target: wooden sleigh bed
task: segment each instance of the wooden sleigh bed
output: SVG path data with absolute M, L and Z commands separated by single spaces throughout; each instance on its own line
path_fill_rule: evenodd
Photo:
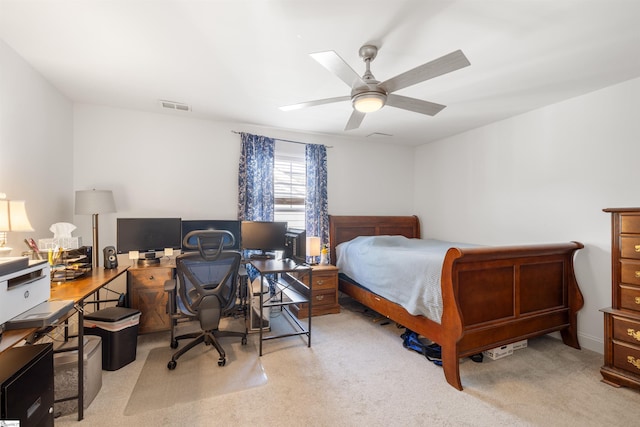
M 385 299 L 343 277 L 339 279 L 339 290 L 382 315 L 440 344 L 444 372 L 447 383 L 462 391 L 459 369 L 459 359 L 488 349 L 560 330 L 564 344 L 580 349 L 577 334 L 577 312 L 583 307 L 583 298 L 574 275 L 573 260 L 574 252 L 584 246 L 579 242 L 564 243 L 500 247 L 450 248 L 446 253 L 441 276 L 441 286 L 443 306 L 441 324 L 423 316 L 411 314 L 398 304 Z M 336 261 L 336 246 L 358 236 L 401 235 L 410 238 L 420 238 L 420 226 L 417 216 L 330 216 L 330 230 L 331 260 Z

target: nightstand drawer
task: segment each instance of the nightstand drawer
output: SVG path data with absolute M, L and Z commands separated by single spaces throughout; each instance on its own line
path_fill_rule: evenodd
M 620 308 L 637 311 L 640 311 L 640 288 L 635 286 L 620 284 Z
M 627 342 L 636 346 L 640 346 L 640 322 L 636 322 L 615 317 L 613 319 L 613 338 L 617 340 Z
M 640 349 L 636 347 L 615 343 L 613 345 L 613 361 L 614 367 L 630 372 L 635 375 L 640 375 Z
M 317 293 L 315 288 L 313 292 L 312 309 L 312 316 L 335 313 L 339 313 L 340 309 L 338 303 L 335 289 L 319 291 Z M 295 313 L 297 317 L 302 319 L 308 316 L 308 304 L 305 303 L 296 305 L 296 311 Z
M 315 291 L 328 290 L 326 289 L 333 290 L 337 289 L 338 283 L 337 276 L 333 273 L 318 273 L 314 271 L 313 274 L 313 285 L 312 289 Z

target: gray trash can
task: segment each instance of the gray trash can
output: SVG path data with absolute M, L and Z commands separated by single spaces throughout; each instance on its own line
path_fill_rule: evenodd
M 117 370 L 135 360 L 136 356 L 138 328 L 140 315 L 140 310 L 121 307 L 109 307 L 84 316 L 84 334 L 89 335 L 99 335 L 102 339 L 102 369 L 110 371 Z
M 87 409 L 102 387 L 102 345 L 100 336 L 85 336 L 83 353 L 84 359 L 84 409 Z M 77 350 L 54 353 L 54 381 L 55 399 L 61 399 L 78 395 L 78 354 Z M 54 416 L 70 414 L 77 411 L 77 399 L 58 402 L 54 405 Z M 73 339 L 56 348 L 57 351 L 77 346 L 77 338 Z

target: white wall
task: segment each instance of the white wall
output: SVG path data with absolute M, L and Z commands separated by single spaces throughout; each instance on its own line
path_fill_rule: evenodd
M 328 176 L 329 210 L 331 214 L 411 214 L 413 205 L 413 148 L 320 135 L 308 135 L 253 126 L 193 119 L 184 114 L 147 113 L 92 105 L 75 105 L 74 110 L 74 189 L 112 189 L 118 213 L 100 215 L 100 247 L 116 244 L 116 217 L 177 216 L 186 219 L 237 219 L 237 184 L 240 138 L 233 130 L 265 135 L 271 137 L 328 145 Z M 76 216 L 75 221 L 85 242 L 91 241 L 91 221 L 89 217 Z
M 611 304 L 610 253 L 610 216 L 601 210 L 608 207 L 640 206 L 640 195 L 637 188 L 637 161 L 640 156 L 640 78 L 624 83 L 417 148 L 415 160 L 415 210 L 421 219 L 423 235 L 452 240 L 494 245 L 523 243 L 579 241 L 586 245 L 576 256 L 576 275 L 585 299 L 585 306 L 579 314 L 579 333 L 582 346 L 603 352 L 603 320 L 599 309 Z
M 12 256 L 19 256 L 27 247 L 22 240 L 27 237 L 40 238 L 52 237 L 49 227 L 53 222 L 71 222 L 73 209 L 73 148 L 73 112 L 71 102 L 63 96 L 5 43 L 0 39 L 0 192 L 6 193 L 8 199 L 25 200 L 29 219 L 35 231 L 28 233 L 13 232 L 8 234 L 8 246 L 13 248 Z

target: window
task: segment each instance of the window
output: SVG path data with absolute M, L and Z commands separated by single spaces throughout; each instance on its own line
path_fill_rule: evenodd
M 275 150 L 274 175 L 274 188 L 275 194 L 274 221 L 286 221 L 289 228 L 305 229 L 305 207 L 306 179 L 305 146 L 301 144 L 290 143 L 282 141 L 276 141 Z

